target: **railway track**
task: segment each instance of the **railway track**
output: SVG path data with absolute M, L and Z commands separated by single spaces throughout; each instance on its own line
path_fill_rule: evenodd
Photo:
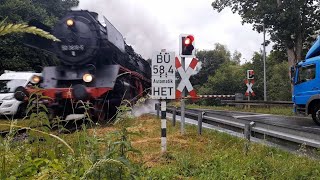
M 252 137 L 260 139 L 293 149 L 298 149 L 304 146 L 312 150 L 320 148 L 320 127 L 313 124 L 311 119 L 298 117 L 289 117 L 264 114 L 248 113 L 238 112 L 218 111 L 210 110 L 190 109 L 186 109 L 185 114 L 187 118 L 197 121 L 199 113 L 204 113 L 202 122 L 210 124 L 223 129 L 240 133 L 244 133 L 248 138 Z M 172 113 L 174 109 L 171 107 L 167 107 L 167 112 Z M 179 109 L 175 110 L 178 116 L 181 113 Z

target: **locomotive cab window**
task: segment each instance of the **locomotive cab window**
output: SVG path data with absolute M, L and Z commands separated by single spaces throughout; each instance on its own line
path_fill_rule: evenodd
M 296 85 L 297 84 L 298 84 L 312 80 L 316 78 L 316 65 L 314 64 L 312 65 L 301 67 L 299 67 L 298 73 L 298 77 Z

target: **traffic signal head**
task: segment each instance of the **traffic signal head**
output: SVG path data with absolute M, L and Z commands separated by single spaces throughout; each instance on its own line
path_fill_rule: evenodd
M 247 70 L 247 79 L 254 79 L 254 70 Z
M 195 55 L 194 40 L 194 36 L 192 35 L 180 35 L 180 56 L 183 57 L 194 57 Z

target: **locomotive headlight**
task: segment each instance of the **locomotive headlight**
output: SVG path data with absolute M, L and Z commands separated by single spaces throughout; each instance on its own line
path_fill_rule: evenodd
M 36 75 L 34 75 L 30 81 L 32 84 L 37 84 L 41 81 L 41 77 Z
M 69 27 L 73 26 L 74 24 L 74 20 L 70 19 L 69 18 L 66 22 Z
M 84 74 L 83 77 L 83 81 L 87 83 L 92 82 L 93 78 L 93 75 L 92 75 L 88 73 L 86 74 Z

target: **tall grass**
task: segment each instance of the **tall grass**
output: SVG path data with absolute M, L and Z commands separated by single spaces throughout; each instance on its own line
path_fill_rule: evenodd
M 186 126 L 186 133 L 183 137 L 180 133 L 180 127 L 178 123 L 174 128 L 170 122 L 167 128 L 168 133 L 167 140 L 168 153 L 163 157 L 160 152 L 160 122 L 155 117 L 145 116 L 144 118 L 140 118 L 139 121 L 131 125 L 131 128 L 139 131 L 144 138 L 134 138 L 132 144 L 142 152 L 144 164 L 143 177 L 153 179 L 319 179 L 320 175 L 320 161 L 301 155 L 297 155 L 274 148 L 258 144 L 252 143 L 248 146 L 248 151 L 244 150 L 248 142 L 244 139 L 241 139 L 225 134 L 205 129 L 202 136 L 198 135 L 196 126 Z
M 161 154 L 160 138 L 161 122 L 153 116 L 149 115 L 134 119 L 127 114 L 128 106 L 118 107 L 117 123 L 107 127 L 103 126 L 87 126 L 83 123 L 81 129 L 71 134 L 59 134 L 59 131 L 47 131 L 48 129 L 37 129 L 29 128 L 26 137 L 16 137 L 15 131 L 18 126 L 16 121 L 12 121 L 9 134 L 5 137 L 0 139 L 0 179 L 7 179 L 318 179 L 320 175 L 320 161 L 312 159 L 306 156 L 299 156 L 273 148 L 253 143 L 249 145 L 246 140 L 237 138 L 221 133 L 205 129 L 200 137 L 197 133 L 197 128 L 193 126 L 186 126 L 186 134 L 181 136 L 179 123 L 174 127 L 168 121 L 167 126 L 167 143 L 168 150 L 166 154 Z M 80 107 L 90 109 L 90 104 L 84 104 Z
M 102 137 L 97 137 L 96 132 L 99 127 L 94 126 L 89 114 L 90 104 L 81 101 L 79 108 L 83 108 L 85 117 L 83 120 L 90 123 L 81 123 L 81 129 L 71 134 L 59 134 L 64 127 L 49 122 L 48 113 L 46 107 L 39 103 L 41 98 L 47 98 L 36 92 L 30 99 L 29 106 L 27 111 L 28 117 L 24 118 L 33 123 L 28 124 L 39 124 L 44 126 L 33 128 L 29 126 L 22 126 L 18 125 L 16 120 L 11 120 L 9 124 L 3 122 L 0 126 L 5 126 L 9 128 L 10 132 L 4 138 L 0 138 L 0 178 L 3 179 L 132 179 L 137 172 L 134 164 L 129 159 L 128 153 L 135 154 L 140 152 L 131 146 L 129 137 L 131 133 L 127 131 L 127 127 L 125 126 L 113 133 L 106 134 Z M 117 120 L 118 124 L 126 125 L 122 123 L 127 120 L 126 116 L 123 111 L 119 111 L 118 117 L 122 117 Z M 24 128 L 28 131 L 23 134 L 17 134 L 16 129 Z M 51 131 L 54 126 L 57 130 Z M 119 109 L 125 109 L 125 107 L 119 107 Z M 88 130 L 87 126 L 92 128 Z

